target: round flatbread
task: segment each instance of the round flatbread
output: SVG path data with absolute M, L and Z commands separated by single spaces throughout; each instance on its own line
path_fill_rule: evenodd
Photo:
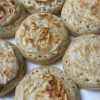
M 100 34 L 100 0 L 91 0 L 93 1 L 89 0 L 66 0 L 66 2 L 62 10 L 61 16 L 66 25 L 69 29 L 71 34 L 75 35 L 76 36 L 86 34 Z
M 15 87 L 21 79 L 24 73 L 23 67 L 24 63 L 23 58 L 21 54 L 14 44 L 11 43 L 7 41 L 1 40 L 0 41 L 0 97 L 5 95 L 9 92 L 14 88 L 15 88 Z
M 65 1 L 66 0 L 21 0 L 22 5 L 24 5 L 24 6 L 28 12 L 32 14 L 35 13 L 42 12 L 46 12 L 56 14 L 58 14 L 61 10 Z
M 89 35 L 84 35 L 76 38 L 71 42 L 62 60 L 62 61 L 64 68 L 64 69 L 68 76 L 70 76 L 71 79 L 81 87 L 85 88 L 92 89 L 100 90 L 100 35 L 88 34 Z
M 16 0 L 0 0 L 0 38 L 8 38 L 14 36 L 15 33 L 19 26 L 22 22 L 26 16 L 26 13 L 23 7 L 24 6 L 21 6 L 19 2 Z
M 15 100 L 19 100 L 19 96 L 20 94 L 20 99 L 23 100 L 79 100 L 79 95 L 78 90 L 75 84 L 66 76 L 64 72 L 57 68 L 53 67 L 49 66 L 51 67 L 45 67 L 47 68 L 41 67 L 39 67 L 35 68 L 20 81 L 16 89 L 15 94 Z
M 47 64 L 51 63 L 55 61 L 61 57 L 65 51 L 69 41 L 68 33 L 61 19 L 49 13 L 38 13 L 29 17 L 22 23 L 20 27 L 16 33 L 16 42 L 17 46 L 25 58 L 30 60 L 36 63 L 43 64 Z

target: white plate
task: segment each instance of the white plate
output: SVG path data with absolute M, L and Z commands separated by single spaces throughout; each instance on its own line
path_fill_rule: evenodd
M 80 100 L 100 100 L 100 91 L 92 91 L 84 89 L 79 89 L 80 93 Z M 35 64 L 31 63 L 33 62 L 26 61 L 25 65 L 26 73 L 30 71 L 31 69 L 36 67 L 37 66 L 39 65 Z M 1 100 L 14 100 L 14 90 L 7 95 L 1 98 L 0 99 Z M 57 61 L 56 63 L 52 64 L 53 66 L 58 67 L 63 70 L 62 63 L 61 65 L 61 60 Z M 15 40 L 14 39 L 10 39 L 8 40 L 15 44 Z M 19 95 L 19 97 L 20 97 L 20 96 Z

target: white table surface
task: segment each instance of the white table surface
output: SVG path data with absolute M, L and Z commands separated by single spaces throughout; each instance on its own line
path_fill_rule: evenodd
M 80 100 L 100 100 L 100 91 L 94 91 L 83 89 L 79 89 L 80 93 Z M 26 71 L 26 74 L 28 72 L 33 68 L 37 67 L 38 65 L 31 63 L 33 62 L 26 61 L 25 67 Z M 0 99 L 1 100 L 14 100 L 14 90 L 7 95 L 1 98 Z M 55 63 L 51 65 L 57 67 L 63 70 L 62 63 L 61 65 L 61 60 L 60 60 Z M 15 40 L 13 39 L 9 39 L 9 41 L 13 42 L 15 45 Z M 20 97 L 20 96 L 19 95 L 19 97 Z

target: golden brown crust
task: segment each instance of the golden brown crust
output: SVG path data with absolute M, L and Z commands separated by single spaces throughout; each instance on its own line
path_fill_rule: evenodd
M 46 93 L 50 94 L 49 95 L 49 98 L 55 99 L 53 98 L 58 98 L 62 100 L 66 100 L 67 99 L 67 95 L 66 90 L 65 91 L 63 84 L 62 86 L 61 81 L 54 76 L 49 74 L 44 74 L 42 77 L 44 80 L 45 81 L 47 82 L 46 87 L 45 87 L 43 92 Z M 40 92 L 42 92 L 41 90 Z
M 6 85 L 9 81 L 16 77 L 16 75 L 18 71 L 18 64 L 17 59 L 14 53 L 14 51 L 12 47 L 13 46 L 10 46 L 7 42 L 0 40 L 0 87 L 2 85 Z
M 63 54 L 69 41 L 68 37 L 68 33 L 62 21 L 57 17 L 49 13 L 37 13 L 27 18 L 22 24 L 16 34 L 16 42 L 18 47 L 22 53 L 25 57 L 26 58 L 34 61 L 35 62 L 39 63 L 43 63 L 45 64 L 56 60 Z M 52 58 L 52 61 L 51 60 Z
M 87 88 L 100 90 L 100 77 L 99 79 L 100 75 L 100 37 L 99 35 L 89 34 L 88 35 L 84 35 L 77 38 L 72 41 L 69 46 L 62 60 L 63 65 L 66 73 L 70 76 L 73 81 L 74 81 L 81 87 Z
M 89 1 L 85 0 L 67 0 L 65 4 L 65 5 L 62 10 L 62 14 L 61 15 L 65 23 L 71 32 L 71 34 L 77 35 L 88 34 L 92 34 L 90 33 L 96 34 L 100 34 L 100 29 L 99 31 L 100 27 L 100 1 L 98 0 Z
M 24 68 L 24 62 L 23 58 L 21 54 L 14 44 L 11 43 L 7 41 L 4 42 L 6 42 L 11 46 L 13 47 L 15 55 L 17 59 L 18 63 L 18 69 L 16 77 L 12 79 L 6 84 L 5 85 L 0 87 L 0 97 L 4 96 L 5 95 L 15 88 L 18 83 L 21 79 L 23 77 L 24 71 L 23 66 Z M 4 41 L 4 40 L 3 39 L 3 41 Z
M 41 75 L 34 80 L 34 82 L 31 81 L 28 85 L 27 88 L 24 84 L 25 88 L 26 89 L 22 90 L 24 97 L 25 95 L 24 99 L 31 99 L 32 97 L 32 100 L 38 100 L 36 99 L 40 100 L 44 100 L 45 98 L 49 100 L 49 99 L 53 100 L 52 99 L 62 100 L 66 100 L 67 98 L 67 94 L 65 90 L 63 85 L 62 85 L 60 80 L 56 78 L 54 78 L 56 77 L 50 74 L 43 74 L 45 75 Z M 32 91 L 30 94 L 27 92 Z
M 56 14 L 58 14 L 61 10 L 65 1 L 66 0 L 33 0 L 35 1 L 31 0 L 21 0 L 21 2 L 29 13 L 34 14 L 32 13 L 36 13 L 43 12 L 41 13 L 46 12 Z
M 8 0 L 10 1 L 5 0 L 1 0 L 0 3 L 0 24 L 2 25 L 6 25 L 12 22 L 17 19 L 17 18 L 21 12 L 21 11 L 18 6 L 18 3 L 14 0 Z M 4 21 L 5 21 L 5 22 L 4 23 Z
M 32 100 L 55 100 L 53 99 L 58 100 L 79 100 L 78 92 L 76 87 L 74 83 L 71 80 L 67 79 L 67 77 L 62 71 L 57 68 L 53 67 L 45 67 L 47 68 L 41 67 L 43 68 L 39 67 L 38 68 L 34 68 L 30 73 L 23 78 L 23 79 L 18 85 L 16 89 L 15 96 L 15 100 L 18 100 L 19 99 L 18 95 L 20 94 L 20 96 L 21 100 L 27 100 L 25 99 Z
M 24 10 L 23 6 L 21 6 L 19 2 L 15 0 L 1 0 L 0 3 L 0 38 L 6 38 L 14 36 L 15 33 L 17 28 L 18 28 L 21 23 L 26 16 L 25 10 Z
M 36 0 L 37 3 L 42 4 L 46 4 L 54 2 L 56 0 Z

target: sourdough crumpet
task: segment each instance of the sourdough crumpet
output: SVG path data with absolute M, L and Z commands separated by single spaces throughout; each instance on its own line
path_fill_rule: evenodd
M 14 44 L 11 43 L 3 40 L 0 40 L 0 97 L 5 95 L 9 92 L 14 88 L 15 88 L 15 87 L 18 83 L 22 77 L 23 75 L 24 70 L 23 72 L 23 66 L 24 64 L 22 56 L 19 51 Z
M 66 25 L 69 29 L 71 33 L 72 34 L 76 36 L 86 34 L 100 34 L 100 0 L 66 0 L 66 2 L 62 10 L 61 16 L 64 21 Z
M 64 69 L 68 76 L 70 76 L 71 79 L 81 87 L 90 89 L 99 90 L 100 90 L 100 35 L 90 34 L 86 34 L 88 35 L 83 35 L 74 39 L 70 44 L 62 60 L 62 61 L 64 68 Z
M 64 72 L 57 68 L 53 67 L 45 67 L 47 68 L 42 67 L 38 67 L 36 68 L 35 68 L 20 81 L 16 89 L 15 94 L 15 100 L 19 100 L 19 94 L 20 96 L 20 100 L 79 100 L 79 95 L 78 90 L 75 84 L 66 76 Z
M 43 64 L 47 64 L 52 63 L 61 57 L 65 51 L 69 41 L 68 33 L 63 22 L 62 21 L 59 17 L 56 17 L 56 16 L 49 13 L 36 13 L 38 14 L 33 14 L 33 15 L 28 17 L 21 25 L 17 32 L 16 33 L 16 42 L 17 46 L 25 58 L 30 60 L 36 63 Z
M 65 1 L 66 0 L 21 0 L 21 2 L 29 13 L 34 14 L 32 13 L 46 12 L 56 14 L 58 14 L 61 10 Z
M 24 8 L 19 4 L 18 0 L 0 0 L 0 38 L 8 38 L 14 36 L 15 33 L 19 26 L 22 22 L 26 16 L 26 14 Z

